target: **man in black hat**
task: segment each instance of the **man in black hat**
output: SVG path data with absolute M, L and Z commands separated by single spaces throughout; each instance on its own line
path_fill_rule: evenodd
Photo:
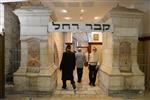
M 75 89 L 76 89 L 75 83 L 74 79 L 73 72 L 75 68 L 75 62 L 76 64 L 75 57 L 75 53 L 71 52 L 71 46 L 69 45 L 67 45 L 66 50 L 66 52 L 64 52 L 62 58 L 60 66 L 60 70 L 62 70 L 62 80 L 63 84 L 62 88 L 65 89 L 66 89 L 67 85 L 66 84 L 66 80 L 70 80 L 74 90 Z

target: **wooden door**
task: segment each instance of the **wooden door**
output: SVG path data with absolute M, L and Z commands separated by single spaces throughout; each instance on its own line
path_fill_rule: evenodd
M 4 35 L 3 37 L 0 33 L 0 98 L 4 98 L 5 94 L 5 73 L 4 75 L 5 71 L 4 68 L 5 70 L 4 65 L 5 67 L 4 62 Z

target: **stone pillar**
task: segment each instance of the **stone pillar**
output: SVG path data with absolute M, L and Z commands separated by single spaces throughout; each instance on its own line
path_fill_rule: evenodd
M 55 65 L 57 65 L 59 67 L 62 57 L 62 55 L 64 51 L 64 33 L 62 32 L 55 32 L 51 34 L 55 35 L 54 36 L 54 40 L 55 44 L 54 42 L 54 47 L 55 51 L 54 49 L 55 55 L 55 59 L 54 62 L 55 60 Z
M 103 50 L 102 57 L 103 55 L 103 60 L 100 73 L 101 87 L 110 95 L 121 93 L 125 91 L 130 92 L 128 91 L 133 91 L 138 93 L 140 91 L 144 91 L 145 87 L 144 86 L 144 74 L 140 71 L 139 66 L 137 62 L 137 54 L 138 36 L 141 32 L 140 27 L 142 22 L 142 18 L 143 14 L 141 11 L 134 9 L 130 9 L 123 7 L 118 6 L 114 8 L 105 16 L 104 21 L 113 25 L 113 32 L 111 33 L 104 33 L 103 36 Z
M 49 44 L 48 40 L 49 39 L 47 31 L 47 26 L 50 19 L 51 11 L 48 9 L 41 6 L 35 6 L 29 7 L 21 7 L 20 9 L 16 9 L 14 12 L 19 18 L 20 22 L 21 34 L 20 32 L 21 48 L 21 65 L 19 69 L 14 74 L 14 78 L 15 90 L 22 92 L 27 91 L 41 92 L 39 91 L 46 92 L 53 92 L 54 87 L 55 89 L 56 82 L 56 78 L 55 80 L 56 75 L 53 60 L 51 56 L 53 53 L 51 48 L 53 48 L 51 42 Z M 53 41 L 52 37 L 50 41 Z

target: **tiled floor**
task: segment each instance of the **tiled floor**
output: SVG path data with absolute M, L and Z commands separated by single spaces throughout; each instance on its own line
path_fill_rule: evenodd
M 99 89 L 98 83 L 98 79 L 95 87 L 91 86 L 88 85 L 89 81 L 88 80 L 88 68 L 84 68 L 84 72 L 83 76 L 82 83 L 77 83 L 76 81 L 77 88 L 75 93 L 74 90 L 73 90 L 71 85 L 70 82 L 67 82 L 67 90 L 63 90 L 61 87 L 62 85 L 61 78 L 61 74 L 59 70 L 58 73 L 58 85 L 53 95 L 51 96 L 43 95 L 33 96 L 35 95 L 30 96 L 32 95 L 22 95 L 16 94 L 10 95 L 6 95 L 6 98 L 3 100 L 150 100 L 150 92 L 146 92 L 144 96 L 136 96 L 130 97 L 126 96 L 118 97 L 111 97 L 106 95 L 101 89 L 100 87 Z M 77 80 L 76 73 L 75 74 L 75 81 Z
M 54 95 L 68 95 L 72 94 L 81 95 L 93 95 L 104 94 L 104 92 L 99 88 L 98 84 L 98 80 L 97 79 L 96 86 L 94 87 L 89 85 L 88 83 L 89 83 L 88 73 L 88 69 L 89 68 L 85 67 L 83 73 L 83 75 L 82 82 L 80 83 L 77 82 L 77 78 L 76 69 L 74 74 L 77 88 L 75 94 L 70 83 L 70 81 L 67 82 L 67 89 L 65 90 L 61 88 L 62 86 L 61 78 L 61 74 L 59 70 L 58 72 L 58 84 L 57 88 L 54 93 Z

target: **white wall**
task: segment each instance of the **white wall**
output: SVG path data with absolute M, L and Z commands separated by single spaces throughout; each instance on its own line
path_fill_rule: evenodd
M 135 9 L 136 8 L 144 12 L 143 21 L 143 25 L 142 23 L 143 29 L 143 34 L 140 36 L 150 36 L 150 0 L 145 0 L 145 2 L 143 3 L 138 3 L 135 5 Z
M 3 27 L 4 29 L 4 5 L 2 4 L 0 4 L 0 32 L 1 34 Z
M 72 34 L 74 33 L 70 32 L 64 33 L 65 35 L 65 43 L 72 43 Z
M 58 55 L 58 63 L 57 64 L 59 65 L 61 60 L 64 49 L 64 33 L 60 32 L 56 32 L 52 33 L 54 34 L 54 39 L 56 46 L 57 51 L 53 51 Z

